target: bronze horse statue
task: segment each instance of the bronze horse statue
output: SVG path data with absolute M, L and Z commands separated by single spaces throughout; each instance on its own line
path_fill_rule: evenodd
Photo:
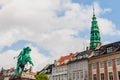
M 32 61 L 29 53 L 30 53 L 31 49 L 30 47 L 25 47 L 27 48 L 23 48 L 23 49 L 17 57 L 17 61 L 16 74 L 19 74 L 23 72 L 26 64 L 29 62 L 31 65 L 32 63 L 32 67 L 34 65 Z M 20 70 L 21 70 L 21 71 L 20 72 Z

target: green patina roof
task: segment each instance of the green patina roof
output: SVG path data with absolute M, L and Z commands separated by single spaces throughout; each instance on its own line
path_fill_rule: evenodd
M 97 44 L 101 44 L 100 38 L 100 34 L 99 29 L 96 18 L 94 11 L 94 10 L 93 8 L 93 12 L 92 23 L 91 27 L 90 40 L 90 49 L 95 49 L 97 46 Z

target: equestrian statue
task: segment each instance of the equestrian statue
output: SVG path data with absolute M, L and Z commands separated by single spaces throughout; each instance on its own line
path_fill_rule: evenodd
M 18 74 L 22 74 L 20 73 L 24 72 L 25 65 L 29 62 L 33 67 L 34 65 L 31 59 L 30 54 L 31 48 L 30 47 L 26 47 L 24 48 L 23 48 L 19 55 L 15 58 L 17 58 L 17 63 L 16 72 L 14 73 Z

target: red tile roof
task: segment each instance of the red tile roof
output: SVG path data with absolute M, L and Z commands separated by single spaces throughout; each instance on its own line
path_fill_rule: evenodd
M 58 60 L 57 62 L 60 63 L 56 66 L 60 66 L 64 64 L 65 64 L 66 59 L 67 60 L 70 60 L 72 58 L 77 54 L 74 53 L 69 54 L 71 55 L 63 56 L 59 59 Z

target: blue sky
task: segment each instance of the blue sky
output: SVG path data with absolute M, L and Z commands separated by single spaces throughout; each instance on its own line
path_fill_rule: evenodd
M 105 44 L 112 42 L 118 41 L 120 40 L 119 35 L 120 37 L 120 24 L 119 20 L 120 16 L 119 17 L 120 12 L 118 9 L 120 5 L 119 6 L 120 1 L 116 0 L 117 1 L 101 0 L 49 0 L 37 0 L 33 1 L 27 0 L 1 0 L 0 3 L 1 7 L 0 14 L 0 45 L 0 67 L 3 66 L 7 68 L 12 67 L 16 65 L 16 63 L 12 58 L 12 57 L 17 56 L 22 48 L 26 46 L 30 46 L 32 49 L 31 55 L 35 64 L 35 69 L 37 70 L 41 68 L 48 63 L 52 63 L 55 59 L 57 59 L 61 56 L 68 55 L 69 53 L 73 53 L 85 50 L 85 46 L 89 46 L 90 31 L 92 16 L 93 4 L 95 8 L 95 11 L 99 25 L 101 36 L 101 41 L 104 45 Z M 5 60 L 10 62 L 8 64 L 1 62 Z

